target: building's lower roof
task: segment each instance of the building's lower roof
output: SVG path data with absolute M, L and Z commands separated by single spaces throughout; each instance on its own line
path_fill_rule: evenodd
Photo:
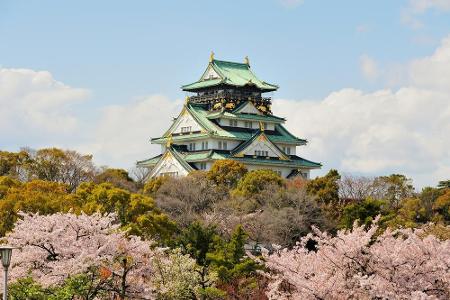
M 212 161 L 226 159 L 230 159 L 239 161 L 245 164 L 273 166 L 283 166 L 287 167 L 311 169 L 319 168 L 323 165 L 319 163 L 310 161 L 295 155 L 288 155 L 289 159 L 285 160 L 270 158 L 250 156 L 238 157 L 233 157 L 230 151 L 222 150 L 213 150 L 191 151 L 184 152 L 174 149 L 178 146 L 174 145 L 171 147 L 171 151 L 175 152 L 179 158 L 184 160 L 185 162 L 190 163 Z M 159 155 L 136 163 L 137 165 L 143 167 L 154 167 L 163 155 Z

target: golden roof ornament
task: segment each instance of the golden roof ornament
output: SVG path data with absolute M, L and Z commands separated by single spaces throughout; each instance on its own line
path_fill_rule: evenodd
M 185 99 L 185 104 L 186 106 L 189 102 L 189 98 L 190 100 L 189 96 L 186 96 Z
M 244 61 L 245 64 L 250 65 L 248 56 L 245 56 Z
M 169 148 L 173 143 L 172 134 L 169 134 L 166 144 L 166 147 Z
M 209 61 L 212 62 L 214 59 L 214 52 L 212 51 L 211 50 L 210 59 Z
M 260 127 L 260 131 L 262 131 L 263 133 L 264 129 L 264 124 L 260 121 L 259 123 Z

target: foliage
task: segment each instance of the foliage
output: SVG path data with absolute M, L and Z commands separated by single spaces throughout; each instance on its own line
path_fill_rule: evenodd
M 388 229 L 382 234 L 376 237 L 378 226 L 374 224 L 366 231 L 364 226 L 354 226 L 351 231 L 339 231 L 335 237 L 329 235 L 318 230 L 302 239 L 299 245 L 290 250 L 285 249 L 276 254 L 266 256 L 267 266 L 280 273 L 277 283 L 288 281 L 294 288 L 290 293 L 294 299 L 346 299 L 350 298 L 361 299 L 448 299 L 450 295 L 450 275 L 448 271 L 450 258 L 450 240 L 442 241 L 433 236 L 420 237 L 421 230 L 404 229 L 395 231 Z M 268 295 L 277 295 L 277 299 L 281 299 L 283 292 L 279 290 L 281 285 L 275 283 Z M 317 241 L 317 251 L 309 251 L 306 247 L 306 242 L 311 239 Z
M 129 173 L 125 170 L 121 169 L 107 168 L 103 168 L 100 173 L 99 173 L 94 176 L 92 181 L 97 184 L 104 183 L 110 183 L 116 187 L 119 188 L 134 192 L 138 191 L 137 190 L 136 186 L 133 180 L 129 175 Z
M 382 201 L 368 198 L 360 202 L 350 204 L 345 206 L 341 219 L 341 227 L 347 228 L 351 229 L 356 220 L 361 224 L 366 225 L 370 225 L 375 217 L 381 213 L 384 202 Z
M 194 221 L 200 219 L 202 214 L 211 211 L 215 203 L 220 201 L 224 198 L 224 194 L 215 188 L 214 184 L 207 178 L 205 172 L 198 172 L 186 177 L 180 178 L 173 178 L 169 179 L 162 184 L 155 196 L 158 206 L 175 221 L 180 227 L 184 228 Z
M 23 150 L 19 152 L 14 152 L 0 151 L 0 176 L 8 176 L 12 177 L 16 179 L 28 179 L 25 170 L 26 166 L 30 163 L 31 159 L 29 153 Z
M 444 181 L 439 181 L 438 185 L 438 189 L 439 188 L 441 189 L 450 188 L 450 180 L 442 180 Z
M 82 183 L 73 195 L 70 195 L 71 201 L 73 201 L 78 210 L 90 214 L 97 212 L 104 214 L 108 214 L 115 213 L 120 221 L 121 225 L 131 229 L 131 233 L 140 236 L 157 238 L 158 240 L 165 241 L 170 238 L 176 228 L 175 224 L 164 214 L 157 208 L 152 198 L 140 194 L 130 193 L 129 191 L 118 188 L 109 183 L 96 184 L 92 183 Z
M 216 185 L 225 187 L 231 189 L 235 188 L 240 179 L 247 173 L 247 169 L 244 164 L 237 162 L 233 160 L 218 160 L 212 165 L 211 169 L 207 173 L 207 178 L 216 184 Z
M 166 176 L 159 176 L 161 177 L 152 178 L 145 183 L 144 188 L 144 193 L 149 195 L 151 196 L 155 196 L 161 186 L 167 181 L 171 179 L 170 177 Z
M 0 177 L 0 236 L 4 236 L 9 231 L 13 228 L 14 224 L 18 218 L 18 212 L 21 211 L 44 214 L 50 214 L 58 212 L 65 212 L 72 208 L 66 198 L 68 188 L 65 184 L 39 180 L 35 180 L 24 183 L 14 180 L 8 177 Z
M 254 170 L 247 173 L 239 181 L 235 190 L 234 189 L 234 194 L 240 196 L 248 198 L 252 197 L 261 192 L 269 186 L 273 185 L 274 186 L 282 187 L 285 183 L 284 179 L 279 175 L 272 170 L 266 169 L 259 170 Z
M 450 222 L 450 188 L 449 188 L 445 190 L 445 193 L 438 197 L 433 205 L 433 209 L 437 214 L 436 219 L 441 220 L 443 220 L 447 222 Z
M 414 192 L 414 188 L 411 183 L 411 180 L 405 176 L 400 174 L 393 174 L 388 176 L 382 176 L 378 177 L 374 180 L 374 184 L 378 187 L 378 198 L 386 200 L 389 205 L 391 209 L 397 210 L 400 208 L 401 202 L 403 199 L 412 197 Z
M 70 191 L 74 190 L 80 183 L 87 181 L 92 180 L 95 170 L 92 160 L 92 155 L 83 155 L 71 150 L 63 150 L 55 148 L 45 148 L 35 151 L 30 151 L 31 160 L 27 166 L 27 169 L 29 173 L 29 178 L 35 178 L 48 181 L 64 183 L 68 185 Z
M 307 192 L 312 195 L 316 197 L 319 203 L 327 205 L 331 204 L 335 204 L 339 203 L 339 182 L 338 182 L 341 177 L 337 170 L 331 169 L 325 176 L 314 179 L 309 182 L 307 186 Z
M 152 261 L 154 271 L 154 275 L 152 282 L 157 294 L 158 299 L 192 299 L 199 298 L 201 293 L 200 277 L 195 260 L 188 255 L 183 255 L 179 248 L 168 252 L 160 252 Z

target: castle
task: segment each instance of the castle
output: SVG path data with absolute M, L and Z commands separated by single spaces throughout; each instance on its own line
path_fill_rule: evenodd
M 320 168 L 321 164 L 304 159 L 297 155 L 297 147 L 306 145 L 307 141 L 291 134 L 284 126 L 286 119 L 274 115 L 271 110 L 272 98 L 264 96 L 264 93 L 276 91 L 278 86 L 262 81 L 252 72 L 247 56 L 243 63 L 215 60 L 213 52 L 207 67 L 200 79 L 193 83 L 182 86 L 182 90 L 193 94 L 188 97 L 180 113 L 166 132 L 160 137 L 152 138 L 151 143 L 160 144 L 162 150 L 160 155 L 137 162 L 137 166 L 150 168 L 150 178 L 161 176 L 184 176 L 194 170 L 209 170 L 216 160 L 230 159 L 243 163 L 249 170 L 262 169 L 270 169 L 276 172 L 284 178 L 290 178 L 294 176 L 309 178 L 310 170 Z

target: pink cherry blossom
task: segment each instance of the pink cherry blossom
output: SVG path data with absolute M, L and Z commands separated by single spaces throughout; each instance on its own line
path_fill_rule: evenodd
M 363 226 L 354 226 L 351 231 L 340 230 L 335 237 L 314 229 L 314 233 L 303 238 L 299 244 L 291 250 L 283 249 L 272 255 L 265 255 L 268 267 L 275 271 L 274 279 L 267 294 L 270 299 L 329 299 L 450 299 L 450 240 L 442 241 L 431 235 L 421 238 L 421 230 L 404 229 L 395 231 L 388 229 L 377 237 L 378 226 L 375 224 L 366 231 Z M 317 243 L 317 251 L 307 251 L 306 242 L 310 239 L 314 239 Z

